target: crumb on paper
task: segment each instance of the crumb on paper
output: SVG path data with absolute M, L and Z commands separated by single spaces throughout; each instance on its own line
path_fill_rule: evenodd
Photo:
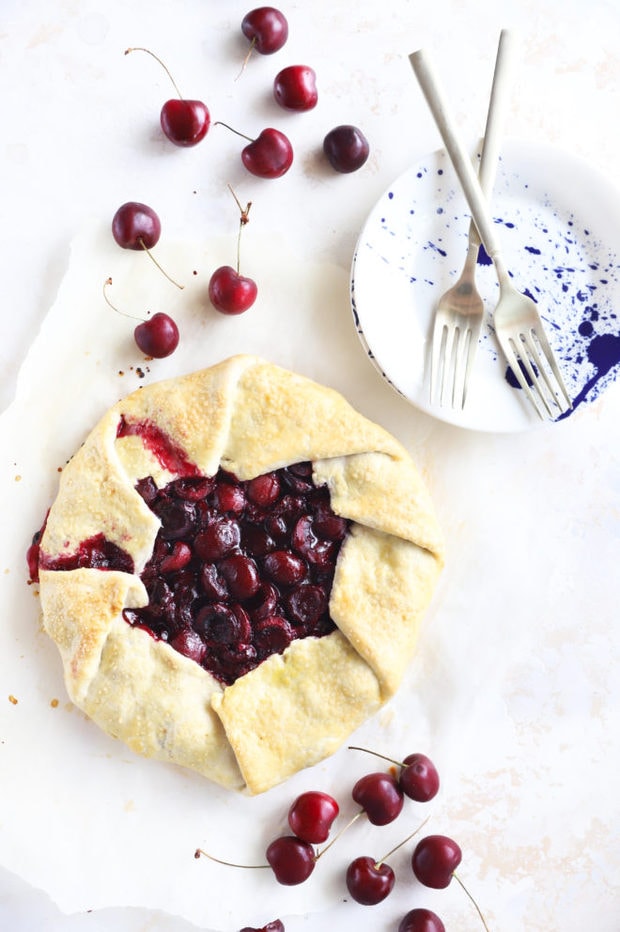
M 22 480 L 22 476 L 19 474 L 17 474 L 14 478 L 15 482 L 19 482 Z
M 52 698 L 50 702 L 50 706 L 53 708 L 57 708 L 59 706 L 59 702 L 58 698 Z
M 11 704 L 16 705 L 18 704 L 18 700 L 13 694 L 9 694 L 8 699 Z

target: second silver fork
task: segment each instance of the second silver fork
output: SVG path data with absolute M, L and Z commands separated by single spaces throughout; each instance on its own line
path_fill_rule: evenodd
M 473 218 L 470 223 L 467 254 L 461 274 L 456 283 L 441 296 L 435 312 L 432 340 L 430 375 L 430 399 L 433 404 L 448 405 L 456 409 L 463 409 L 479 341 L 484 315 L 484 304 L 474 282 L 480 244 L 480 238 Z M 479 167 L 479 181 L 483 192 L 488 200 L 493 189 L 500 155 L 500 146 L 509 97 L 509 88 L 516 46 L 514 34 L 508 30 L 502 30 L 499 40 Z

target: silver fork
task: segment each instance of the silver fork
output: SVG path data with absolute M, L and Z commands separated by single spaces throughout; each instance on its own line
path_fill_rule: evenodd
M 502 256 L 500 245 L 485 197 L 472 164 L 457 134 L 454 121 L 448 111 L 436 77 L 424 51 L 419 50 L 409 55 L 410 61 L 442 137 L 444 144 L 462 187 L 484 248 L 494 263 L 500 289 L 499 300 L 493 313 L 493 324 L 497 339 L 515 379 L 542 419 L 546 416 L 554 419 L 571 408 L 572 403 L 549 343 L 535 302 L 520 292 L 513 286 Z
M 463 409 L 476 354 L 484 315 L 484 303 L 475 285 L 475 277 L 480 241 L 476 226 L 472 218 L 469 229 L 467 253 L 461 275 L 455 284 L 442 295 L 435 310 L 432 340 L 430 375 L 430 403 L 448 404 L 454 409 Z M 478 175 L 481 188 L 486 197 L 490 196 L 494 184 L 500 152 L 500 142 L 507 107 L 509 81 L 514 54 L 514 35 L 507 30 L 502 30 L 499 40 Z

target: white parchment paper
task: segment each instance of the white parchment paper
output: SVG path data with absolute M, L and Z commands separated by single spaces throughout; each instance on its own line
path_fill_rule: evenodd
M 342 877 L 348 859 L 363 853 L 380 857 L 430 813 L 430 830 L 454 835 L 465 852 L 463 869 L 495 930 L 560 928 L 552 917 L 571 916 L 563 932 L 591 927 L 593 883 L 606 916 L 617 880 L 619 807 L 614 776 L 618 773 L 620 709 L 618 682 L 617 568 L 620 563 L 620 394 L 615 386 L 590 410 L 562 424 L 521 435 L 496 437 L 462 432 L 420 415 L 382 382 L 359 346 L 349 311 L 347 271 L 327 263 L 307 265 L 290 257 L 284 242 L 255 243 L 244 271 L 259 282 L 258 304 L 239 319 L 216 315 L 205 294 L 210 271 L 235 257 L 231 240 L 158 246 L 157 258 L 186 287 L 181 291 L 165 281 L 145 255 L 119 250 L 106 230 L 94 226 L 74 241 L 65 280 L 20 373 L 16 399 L 0 418 L 0 607 L 0 864 L 48 894 L 67 913 L 126 906 L 160 910 L 217 932 L 289 915 L 341 915 L 346 894 Z M 448 563 L 424 627 L 410 675 L 395 700 L 354 736 L 354 742 L 399 757 L 418 749 L 434 757 L 442 775 L 442 792 L 429 808 L 408 804 L 399 822 L 379 830 L 359 822 L 320 862 L 304 886 L 281 888 L 268 870 L 237 870 L 193 858 L 198 845 L 231 862 L 259 864 L 269 840 L 286 830 L 286 811 L 297 793 L 314 787 L 333 793 L 341 803 L 343 821 L 356 810 L 348 795 L 357 776 L 383 765 L 348 749 L 257 799 L 243 798 L 172 766 L 141 760 L 90 722 L 66 700 L 57 650 L 40 628 L 37 587 L 26 583 L 25 551 L 55 493 L 58 472 L 102 413 L 122 395 L 152 380 L 206 366 L 236 352 L 255 352 L 341 390 L 359 409 L 396 433 L 410 449 L 429 481 L 448 540 Z M 474 928 L 471 906 L 454 886 L 441 895 L 421 889 L 408 874 L 379 916 L 354 905 L 356 928 L 386 928 L 413 905 L 433 906 L 456 928 Z M 181 331 L 181 346 L 170 359 L 147 362 L 131 339 L 135 323 L 113 312 L 102 299 L 102 284 L 110 276 L 110 298 L 129 313 L 164 310 L 175 316 Z M 393 858 L 394 868 L 406 875 L 410 847 Z M 598 932 L 615 932 L 611 925 L 595 924 Z

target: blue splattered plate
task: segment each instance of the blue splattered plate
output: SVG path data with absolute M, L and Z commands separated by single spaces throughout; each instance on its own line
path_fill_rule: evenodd
M 466 253 L 469 219 L 468 207 L 444 150 L 431 154 L 395 181 L 371 211 L 357 243 L 352 270 L 352 307 L 358 333 L 371 359 L 389 383 L 417 407 L 442 420 L 465 428 L 499 432 L 525 430 L 542 423 L 520 390 L 510 381 L 489 320 L 485 321 L 465 409 L 461 412 L 429 403 L 428 359 L 434 309 L 442 293 L 458 279 Z M 498 225 L 504 256 L 516 286 L 535 299 L 557 359 L 576 409 L 595 400 L 620 374 L 620 193 L 583 161 L 553 148 L 510 140 L 504 145 L 491 204 L 493 218 Z M 492 265 L 481 249 L 476 280 L 490 318 L 499 293 Z

